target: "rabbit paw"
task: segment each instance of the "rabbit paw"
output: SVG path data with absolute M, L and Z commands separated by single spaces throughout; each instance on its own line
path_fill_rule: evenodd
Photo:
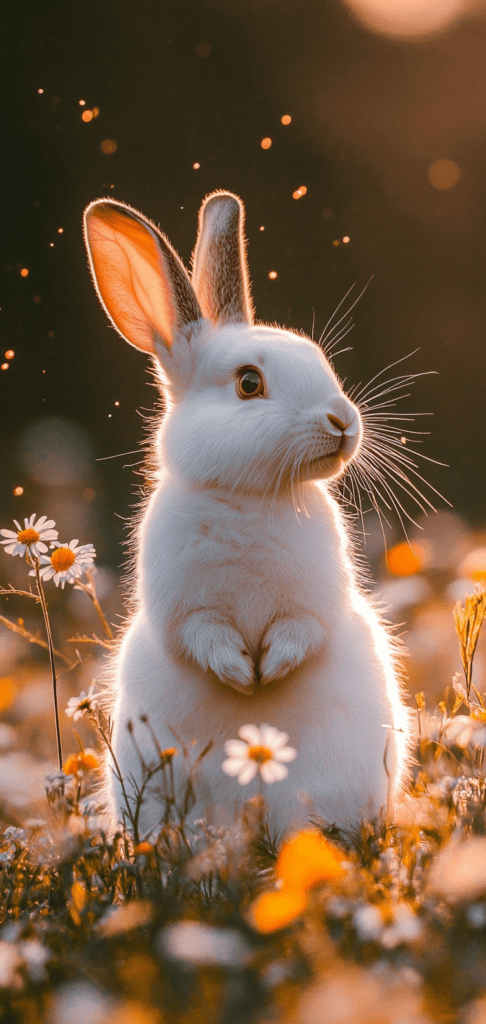
M 205 670 L 211 669 L 222 682 L 245 694 L 252 693 L 256 682 L 253 660 L 246 649 L 244 641 L 240 634 L 228 623 L 211 617 L 208 613 L 197 613 L 187 618 L 179 632 L 179 637 L 185 654 L 190 656 Z
M 312 615 L 295 618 L 283 618 L 273 622 L 267 630 L 262 641 L 259 668 L 259 677 L 262 685 L 281 679 L 303 662 L 305 658 L 317 651 L 325 643 L 325 632 L 321 623 Z

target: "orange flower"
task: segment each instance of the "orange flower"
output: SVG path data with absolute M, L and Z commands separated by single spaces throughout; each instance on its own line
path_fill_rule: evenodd
M 63 770 L 66 775 L 77 775 L 80 769 L 79 756 L 78 754 L 70 754 L 66 759 L 63 766 Z
M 252 925 L 260 932 L 265 934 L 273 932 L 282 928 L 294 921 L 304 910 L 307 902 L 307 897 L 304 889 L 296 889 L 285 887 L 280 890 L 264 893 L 255 900 L 251 909 L 250 918 Z
M 141 841 L 135 846 L 134 850 L 134 854 L 137 855 L 143 854 L 144 855 L 150 855 L 154 850 L 154 846 L 150 843 L 146 841 Z
M 84 749 L 81 753 L 69 755 L 63 765 L 63 771 L 68 775 L 78 775 L 82 770 L 90 771 L 99 767 L 99 761 L 94 751 L 89 748 Z
M 284 843 L 277 859 L 276 868 L 277 877 L 282 880 L 284 888 L 289 887 L 306 890 L 325 881 L 340 877 L 343 873 L 342 862 L 342 854 L 317 831 L 303 830 Z

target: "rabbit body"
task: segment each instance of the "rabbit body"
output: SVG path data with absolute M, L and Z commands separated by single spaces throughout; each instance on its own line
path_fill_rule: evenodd
M 162 749 L 197 740 L 197 751 L 212 740 L 214 746 L 198 767 L 195 814 L 231 821 L 239 803 L 255 791 L 254 784 L 244 788 L 221 770 L 225 744 L 247 723 L 268 723 L 287 734 L 297 753 L 286 782 L 266 787 L 270 825 L 281 832 L 315 814 L 330 823 L 356 823 L 362 815 L 373 815 L 397 793 L 405 771 L 409 738 L 408 715 L 400 694 L 395 644 L 359 583 L 345 518 L 332 493 L 332 482 L 360 447 L 360 414 L 345 395 L 317 344 L 279 328 L 250 325 L 244 276 L 245 269 L 239 242 L 239 285 L 225 297 L 215 283 L 220 262 L 228 275 L 237 271 L 231 233 L 237 199 L 224 193 L 209 198 L 201 226 L 193 280 L 200 309 L 191 292 L 183 293 L 172 251 L 160 258 L 161 235 L 155 238 L 159 274 L 168 276 L 164 323 L 158 323 L 147 343 L 132 325 L 136 318 L 113 283 L 123 273 L 112 235 L 126 247 L 132 269 L 142 257 L 144 294 L 154 262 L 152 243 L 156 229 L 120 203 L 95 204 L 87 211 L 93 271 L 103 304 L 124 337 L 155 354 L 168 404 L 155 440 L 159 476 L 138 528 L 133 611 L 112 664 L 114 751 L 124 779 L 141 781 L 140 752 L 147 763 L 154 762 L 154 733 Z M 158 825 L 161 815 L 160 797 L 148 787 L 139 824 L 146 833 Z M 119 817 L 123 812 L 123 792 L 113 778 L 112 799 Z M 172 330 L 170 348 L 161 341 Z M 116 265 L 103 280 L 110 259 Z M 243 389 L 261 387 L 254 397 Z M 160 314 L 150 309 L 151 325 Z

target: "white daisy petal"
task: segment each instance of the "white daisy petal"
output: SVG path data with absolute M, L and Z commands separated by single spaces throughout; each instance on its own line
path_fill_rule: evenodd
M 229 758 L 223 762 L 222 767 L 223 771 L 230 776 L 234 776 L 238 775 L 242 768 L 247 763 L 247 759 Z
M 230 757 L 246 757 L 248 753 L 248 744 L 242 740 L 228 740 L 225 744 L 225 748 L 226 754 Z
M 32 545 L 32 550 L 33 552 L 35 547 L 36 551 L 36 556 L 39 556 L 40 553 L 45 553 L 48 549 L 47 545 L 42 542 L 43 541 L 39 541 L 34 545 Z
M 254 725 L 244 725 L 239 730 L 239 736 L 244 740 L 246 740 L 249 745 L 254 746 L 261 745 L 260 729 Z
M 253 779 L 257 772 L 257 764 L 254 760 L 248 759 L 243 765 L 239 773 L 238 777 L 238 781 L 240 785 L 246 785 Z
M 277 749 L 279 746 L 284 745 L 288 740 L 288 735 L 285 733 L 280 733 L 280 731 L 273 726 L 263 725 L 260 730 L 261 734 L 261 741 L 262 745 L 266 746 L 273 750 Z
M 0 529 L 0 534 L 5 537 L 11 539 L 17 539 L 17 533 L 9 530 L 3 529 L 1 531 Z
M 283 747 L 283 748 L 275 752 L 275 759 L 280 762 L 289 762 L 295 759 L 297 752 L 295 748 L 289 747 Z
M 274 760 L 270 760 L 261 765 L 261 775 L 263 780 L 268 784 L 283 780 L 288 774 L 287 768 L 282 764 Z

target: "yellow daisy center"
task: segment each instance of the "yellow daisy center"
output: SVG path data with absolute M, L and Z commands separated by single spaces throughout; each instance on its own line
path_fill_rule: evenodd
M 69 547 L 60 547 L 55 549 L 51 555 L 51 563 L 56 572 L 63 572 L 68 570 L 72 566 L 75 561 L 75 554 Z
M 19 543 L 24 544 L 28 546 L 40 540 L 40 535 L 36 530 L 32 529 L 25 529 L 18 532 L 17 537 Z
M 248 752 L 248 757 L 253 760 L 260 764 L 262 764 L 272 759 L 273 757 L 273 752 L 267 747 L 260 745 L 256 745 L 254 746 L 250 746 Z

